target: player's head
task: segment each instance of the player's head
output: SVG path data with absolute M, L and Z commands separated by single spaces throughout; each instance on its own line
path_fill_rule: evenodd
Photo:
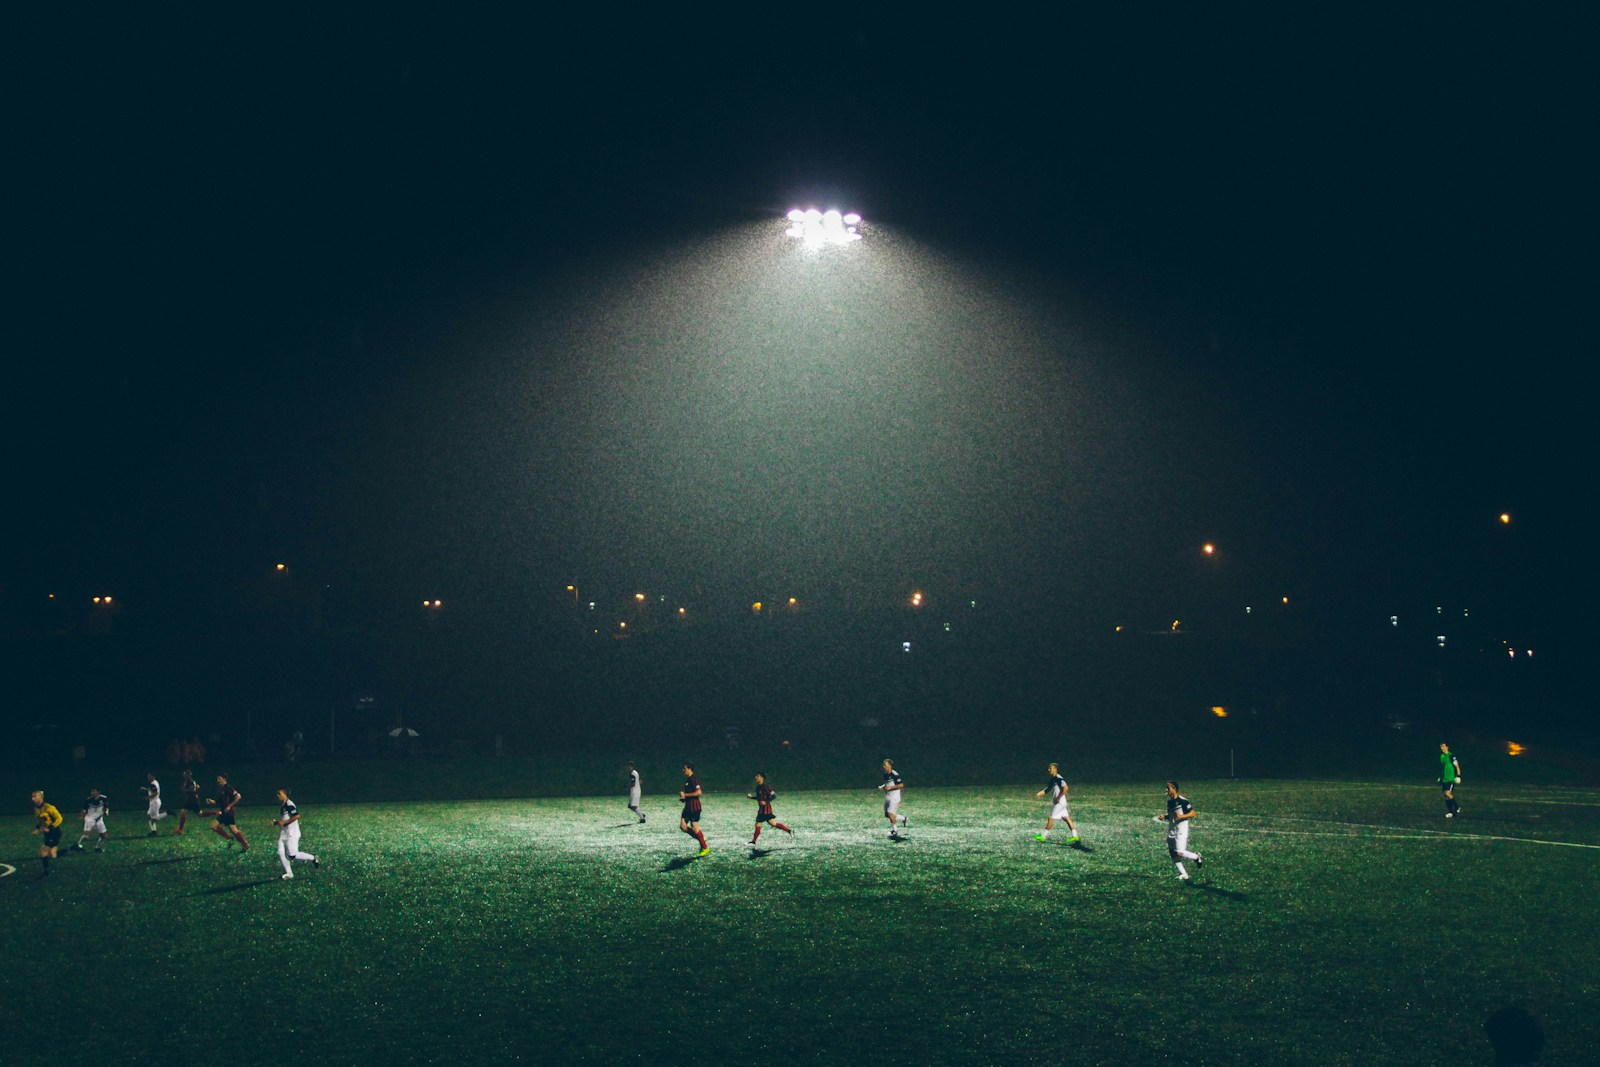
M 216 775 L 216 781 L 217 785 L 222 786 L 228 784 L 228 777 L 224 774 L 220 773 Z
M 1448 754 L 1449 752 L 1449 744 L 1446 742 L 1440 742 L 1440 752 Z
M 100 797 L 100 792 L 97 787 L 91 787 L 88 794 L 92 797 Z
M 1059 774 L 1059 765 L 1053 762 L 1048 764 L 1048 771 L 1053 775 Z
M 287 802 L 291 796 L 285 788 L 280 788 L 275 792 L 280 802 Z
M 1486 1035 L 1495 1051 L 1494 1063 L 1499 1064 L 1535 1063 L 1541 1056 L 1545 1041 L 1543 1028 L 1537 1017 L 1526 1009 L 1509 1005 L 1490 1014 L 1484 1025 Z
M 762 785 L 765 781 L 765 775 L 764 771 L 758 771 L 755 775 L 755 782 Z
M 623 765 L 625 769 L 631 771 L 635 769 L 635 764 L 631 761 L 626 761 Z
M 193 773 L 191 770 L 185 769 L 182 773 L 183 780 L 187 782 L 192 782 L 193 778 Z
M 148 782 L 153 782 L 157 779 L 153 771 L 147 771 L 146 777 Z
M 44 792 L 36 790 L 31 793 L 30 798 L 32 802 L 36 807 L 42 805 L 44 801 Z
M 894 769 L 894 765 L 892 759 L 886 758 L 882 760 L 882 768 L 885 772 L 889 772 Z
M 1171 798 L 1176 798 L 1180 793 L 1179 783 L 1175 780 L 1169 780 L 1166 784 L 1167 795 Z
M 695 772 L 693 763 L 686 760 L 683 764 L 683 772 L 688 775 L 693 775 Z

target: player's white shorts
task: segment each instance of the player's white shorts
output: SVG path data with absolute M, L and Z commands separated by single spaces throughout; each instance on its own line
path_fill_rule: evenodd
M 160 817 L 161 811 L 161 800 L 159 795 L 153 796 L 149 799 L 147 811 L 149 819 L 154 820 Z
M 95 834 L 106 835 L 107 831 L 103 816 L 95 816 L 91 817 L 85 817 L 83 830 L 84 834 Z
M 1178 853 L 1188 852 L 1188 842 L 1190 827 L 1188 819 L 1170 824 L 1168 834 L 1169 850 Z
M 1053 806 L 1049 818 L 1052 820 L 1066 820 L 1070 819 L 1070 809 L 1067 800 L 1063 798 L 1056 801 Z
M 301 835 L 301 830 L 298 820 L 281 828 L 279 838 L 279 852 L 287 852 L 291 856 L 299 852 L 299 846 Z
M 636 810 L 640 804 L 642 796 L 641 790 L 637 789 L 632 789 L 629 794 L 629 807 Z
M 891 815 L 896 813 L 900 804 L 902 796 L 902 790 L 894 790 L 886 792 L 884 808 L 886 814 Z

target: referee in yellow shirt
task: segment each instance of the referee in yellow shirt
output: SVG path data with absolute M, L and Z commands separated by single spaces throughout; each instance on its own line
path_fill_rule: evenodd
M 40 849 L 39 856 L 43 868 L 40 877 L 48 876 L 50 872 L 50 863 L 57 855 L 57 847 L 60 841 L 63 818 L 58 809 L 46 802 L 42 791 L 34 791 L 31 796 L 37 825 L 33 835 L 43 835 L 43 842 Z

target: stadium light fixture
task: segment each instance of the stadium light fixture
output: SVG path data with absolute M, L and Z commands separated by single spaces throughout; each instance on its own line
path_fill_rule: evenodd
M 800 241 L 805 247 L 813 249 L 836 245 L 847 245 L 860 240 L 862 236 L 858 229 L 862 217 L 854 212 L 842 213 L 835 209 L 824 211 L 815 208 L 803 209 L 796 208 L 788 212 L 787 218 L 790 224 L 785 234 Z

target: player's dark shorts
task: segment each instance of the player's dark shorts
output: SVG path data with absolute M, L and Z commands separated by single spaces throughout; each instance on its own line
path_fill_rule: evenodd
M 702 812 L 700 805 L 685 803 L 682 810 L 681 817 L 682 821 L 693 823 L 700 821 Z
M 765 822 L 770 823 L 775 820 L 775 814 L 769 811 L 770 812 L 758 813 L 756 817 L 756 822 L 759 823 Z
M 215 817 L 216 821 L 223 826 L 234 826 L 236 823 L 236 817 L 234 813 L 226 810 L 221 810 Z
M 1455 781 L 1447 781 L 1449 782 L 1442 781 L 1441 783 L 1442 791 L 1447 793 L 1453 790 L 1453 787 L 1458 783 Z
M 48 828 L 43 831 L 43 841 L 45 846 L 53 848 L 59 845 L 62 835 L 61 827 L 57 826 Z
M 201 811 L 201 806 L 198 797 L 185 798 L 181 807 L 183 810 L 197 814 Z

